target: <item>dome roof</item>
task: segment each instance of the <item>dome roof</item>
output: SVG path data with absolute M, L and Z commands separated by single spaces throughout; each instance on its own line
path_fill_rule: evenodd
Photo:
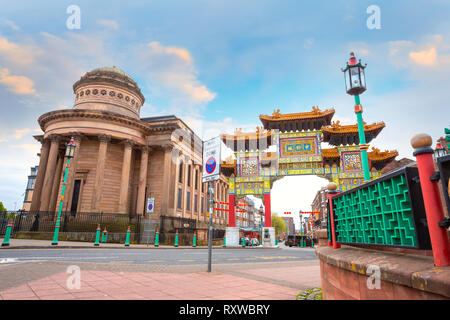
M 91 71 L 89 71 L 93 73 L 96 72 L 114 72 L 127 77 L 131 79 L 132 80 L 131 76 L 130 76 L 122 70 L 117 68 L 114 66 L 112 67 L 103 67 L 94 69 Z
M 101 82 L 105 81 L 117 85 L 124 87 L 134 92 L 142 99 L 143 104 L 145 100 L 138 85 L 132 78 L 132 77 L 122 70 L 114 66 L 112 67 L 105 67 L 97 68 L 85 73 L 78 81 L 74 83 L 73 88 L 74 93 L 76 92 L 77 88 L 81 86 L 81 85 L 90 84 L 97 82 Z

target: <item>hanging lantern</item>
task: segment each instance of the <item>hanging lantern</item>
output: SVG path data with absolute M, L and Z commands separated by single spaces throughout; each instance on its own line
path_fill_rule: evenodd
M 361 59 L 358 63 L 353 52 L 350 53 L 350 58 L 345 69 L 341 69 L 344 73 L 346 88 L 348 94 L 353 96 L 362 94 L 366 89 L 366 83 L 364 69 L 366 68 L 367 64 L 364 66 L 361 65 Z
M 73 138 L 72 136 L 68 144 L 66 144 L 66 148 L 65 157 L 69 158 L 73 158 L 74 157 L 75 147 L 76 149 L 75 143 Z

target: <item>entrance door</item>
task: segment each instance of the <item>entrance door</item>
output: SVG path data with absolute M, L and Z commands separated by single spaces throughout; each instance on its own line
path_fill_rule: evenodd
M 75 180 L 71 206 L 70 211 L 72 216 L 75 216 L 77 211 L 81 184 L 81 180 Z

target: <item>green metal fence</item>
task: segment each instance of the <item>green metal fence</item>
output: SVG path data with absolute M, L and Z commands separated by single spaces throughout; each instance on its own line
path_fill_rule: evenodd
M 337 242 L 347 244 L 358 244 L 392 246 L 427 249 L 431 248 L 421 190 L 419 181 L 417 168 L 407 167 L 373 181 L 364 184 L 354 189 L 339 194 L 333 197 L 334 221 Z

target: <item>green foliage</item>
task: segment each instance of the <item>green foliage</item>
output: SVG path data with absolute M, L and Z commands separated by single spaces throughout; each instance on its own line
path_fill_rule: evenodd
M 276 237 L 278 237 L 278 235 L 286 231 L 286 225 L 283 219 L 277 215 L 273 213 L 272 218 L 272 225 L 275 229 Z
M 0 212 L 6 212 L 7 210 L 4 206 L 2 202 L 0 202 Z
M 300 293 L 296 296 L 296 300 L 323 300 L 322 289 L 320 288 L 314 288 L 306 290 L 305 290 Z

